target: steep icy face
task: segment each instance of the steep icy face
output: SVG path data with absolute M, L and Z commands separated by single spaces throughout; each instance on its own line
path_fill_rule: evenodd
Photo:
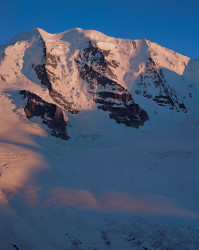
M 2 49 L 0 51 L 0 79 L 4 81 L 12 81 L 12 80 L 17 78 L 20 74 L 23 66 L 23 58 L 26 48 L 30 45 L 25 41 L 21 41 L 23 42 L 18 42 L 12 46 L 6 47 L 8 48 Z
M 157 67 L 157 63 L 150 57 L 149 56 L 145 65 L 146 66 L 144 74 L 140 74 L 136 82 L 135 89 L 135 93 L 144 97 L 150 99 L 155 102 L 160 106 L 165 106 L 171 109 L 175 109 L 179 112 L 181 110 L 185 112 L 187 112 L 187 108 L 184 103 L 183 99 L 178 94 L 177 90 L 169 85 L 164 73 L 163 69 Z
M 143 96 L 154 101 L 161 106 L 166 106 L 172 109 L 179 111 L 187 112 L 186 102 L 185 98 L 189 98 L 190 91 L 182 76 L 189 59 L 174 52 L 146 40 L 148 47 L 149 53 L 146 61 L 144 70 L 137 79 L 134 89 L 135 93 Z M 184 90 L 183 97 L 181 93 L 183 88 Z
M 41 56 L 41 54 L 39 50 L 39 44 L 38 40 L 42 39 L 40 33 L 38 29 L 33 29 L 29 31 L 16 36 L 9 41 L 3 45 L 0 46 L 0 76 L 2 80 L 9 82 L 13 81 L 20 77 L 21 73 L 23 74 L 24 73 L 23 69 L 24 65 L 29 72 L 31 70 L 28 68 L 29 64 L 28 65 L 29 60 L 26 62 L 26 60 L 25 53 L 27 53 L 27 50 L 32 52 L 32 53 L 29 53 L 29 57 L 31 56 L 33 61 L 34 60 L 39 61 Z M 32 80 L 37 81 L 37 77 Z M 33 49 L 29 50 L 30 47 L 33 47 Z M 24 64 L 24 60 L 26 63 Z M 33 51 L 34 48 L 34 54 Z
M 109 76 L 112 76 L 112 78 L 116 78 L 116 77 L 110 67 L 117 68 L 120 64 L 114 60 L 110 61 L 106 61 L 104 55 L 108 55 L 111 51 L 105 50 L 103 51 L 93 45 L 90 40 L 88 47 L 81 52 L 76 60 L 81 78 L 86 81 L 89 85 L 89 91 L 93 96 L 93 100 L 97 103 L 99 108 L 105 111 L 109 111 L 109 117 L 116 120 L 116 122 L 126 124 L 124 125 L 138 128 L 139 126 L 144 124 L 144 122 L 148 120 L 148 116 L 146 112 L 139 107 L 139 105 L 135 104 L 131 95 L 123 86 L 112 80 Z
M 137 128 L 145 123 L 148 119 L 152 119 L 155 112 L 160 116 L 164 116 L 165 111 L 170 112 L 175 112 L 186 113 L 190 111 L 196 98 L 195 92 L 197 88 L 198 82 L 197 76 L 191 76 L 197 65 L 189 63 L 190 59 L 175 52 L 162 47 L 145 39 L 133 40 L 117 39 L 112 37 L 108 37 L 99 32 L 90 30 L 74 29 L 57 34 L 50 34 L 40 29 L 36 28 L 26 33 L 17 36 L 4 45 L 0 47 L 0 76 L 2 81 L 7 82 L 10 87 L 13 83 L 20 90 L 20 85 L 24 85 L 21 89 L 31 92 L 41 98 L 42 100 L 52 104 L 72 114 L 75 114 L 83 110 L 91 110 L 98 108 L 108 112 L 110 117 L 117 122 L 133 127 Z
M 124 80 L 129 87 L 132 94 L 137 102 L 142 102 L 144 108 L 153 115 L 158 110 L 159 115 L 163 114 L 167 109 L 172 109 L 178 112 L 182 112 L 186 113 L 191 106 L 190 101 L 190 97 L 192 91 L 183 74 L 187 64 L 190 59 L 175 52 L 160 46 L 145 39 L 140 40 L 135 40 L 135 50 L 131 55 L 129 61 L 129 69 L 124 76 Z M 163 108 L 159 109 L 158 107 L 162 106 Z
M 165 111 L 173 110 L 181 113 L 182 114 L 192 110 L 193 102 L 192 97 L 194 93 L 193 80 L 188 79 L 184 73 L 186 71 L 188 63 L 190 59 L 187 57 L 177 53 L 145 39 L 133 40 L 128 40 L 116 39 L 115 42 L 105 41 L 97 42 L 97 46 L 102 50 L 106 48 L 106 50 L 110 50 L 109 56 L 106 56 L 106 60 L 114 60 L 118 62 L 118 67 L 111 67 L 112 79 L 116 79 L 121 85 L 128 89 L 136 103 L 138 103 L 142 108 L 146 110 L 150 117 L 154 116 L 154 112 L 162 116 L 164 116 Z
M 183 77 L 185 80 L 189 89 L 189 93 L 188 91 L 189 96 L 191 99 L 192 100 L 191 107 L 193 111 L 198 113 L 199 101 L 199 59 L 195 60 L 189 60 L 189 61 L 186 68 L 185 69 L 183 76 Z

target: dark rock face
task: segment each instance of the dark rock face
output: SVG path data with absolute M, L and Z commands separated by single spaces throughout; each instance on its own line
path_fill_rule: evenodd
M 67 101 L 65 97 L 60 94 L 60 93 L 53 89 L 49 92 L 52 99 L 61 106 L 68 112 L 72 114 L 77 114 L 79 111 L 73 108 L 70 102 Z
M 44 85 L 50 90 L 52 89 L 52 86 L 48 77 L 48 76 L 45 65 L 46 65 L 46 57 L 47 53 L 46 52 L 46 48 L 44 40 L 41 38 L 40 37 L 39 45 L 42 49 L 43 54 L 42 57 L 42 62 L 44 63 L 36 65 L 33 64 L 32 67 L 34 69 L 38 79 L 42 82 L 40 83 Z
M 89 91 L 93 96 L 93 100 L 98 104 L 98 108 L 109 112 L 110 118 L 115 119 L 117 123 L 122 123 L 128 126 L 137 128 L 142 125 L 149 119 L 147 113 L 139 107 L 139 105 L 134 103 L 133 99 L 129 91 L 111 78 L 116 79 L 116 77 L 113 72 L 111 68 L 113 67 L 115 68 L 119 66 L 119 63 L 114 60 L 108 62 L 105 58 L 105 56 L 109 55 L 110 51 L 103 51 L 98 48 L 89 41 L 89 46 L 81 52 L 76 60 L 76 62 L 79 72 L 80 77 L 88 83 L 89 87 Z
M 146 64 L 146 69 L 144 75 L 140 75 L 135 93 L 143 96 L 154 101 L 160 106 L 165 106 L 171 109 L 176 109 L 177 112 L 182 111 L 186 113 L 187 109 L 184 104 L 179 101 L 177 95 L 176 91 L 169 86 L 164 76 L 163 71 L 162 69 L 158 70 L 157 71 L 156 63 L 150 56 Z M 156 94 L 154 97 L 150 92 L 150 87 L 151 85 L 155 85 L 154 86 L 157 91 L 156 90 Z
M 48 88 L 49 92 L 50 95 L 53 100 L 60 105 L 67 111 L 73 114 L 79 113 L 77 112 L 79 111 L 73 108 L 72 107 L 71 103 L 66 100 L 66 98 L 59 93 L 52 87 L 56 80 L 60 80 L 53 72 L 48 69 L 47 70 L 47 66 L 50 66 L 54 68 L 55 70 L 57 67 L 57 61 L 56 57 L 48 52 L 46 48 L 45 43 L 41 37 L 41 39 L 40 45 L 43 49 L 43 54 L 42 58 L 43 64 L 37 65 L 32 65 L 32 66 L 35 71 L 38 78 L 41 82 L 41 84 L 42 84 Z
M 43 124 L 46 124 L 51 130 L 51 135 L 57 137 L 58 137 L 64 140 L 68 140 L 70 137 L 67 135 L 66 130 L 66 124 L 67 124 L 64 119 L 62 110 L 54 104 L 48 103 L 43 100 L 38 96 L 28 91 L 23 90 L 18 93 L 24 97 L 22 98 L 27 99 L 27 103 L 24 109 L 26 114 L 26 117 L 29 119 L 34 116 L 41 117 L 42 119 Z
M 1 80 L 6 81 L 5 77 L 2 75 L 0 75 Z

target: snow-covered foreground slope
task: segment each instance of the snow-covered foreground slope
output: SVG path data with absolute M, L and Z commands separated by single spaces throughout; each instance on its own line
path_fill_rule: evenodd
M 199 192 L 198 179 L 199 175 L 198 134 L 198 99 L 199 69 L 197 60 L 193 60 L 162 47 L 145 39 L 135 40 L 127 40 L 108 37 L 96 31 L 86 31 L 76 29 L 53 35 L 39 29 L 34 29 L 14 38 L 6 44 L 0 47 L 0 215 L 0 249 L 163 249 L 199 249 Z
M 79 113 L 69 129 L 71 136 L 70 141 L 63 141 L 46 133 L 45 125 L 35 125 L 34 121 L 28 121 L 22 116 L 23 110 L 11 111 L 16 107 L 11 103 L 9 94 L 1 93 L 0 100 L 0 155 L 1 172 L 0 185 L 1 192 L 0 207 L 0 245 L 2 249 L 64 249 L 189 249 L 198 249 L 199 228 L 198 193 L 198 148 L 196 134 L 196 127 L 190 119 L 176 127 L 144 131 L 136 131 L 131 128 L 119 125 L 108 119 L 103 111 L 92 111 Z

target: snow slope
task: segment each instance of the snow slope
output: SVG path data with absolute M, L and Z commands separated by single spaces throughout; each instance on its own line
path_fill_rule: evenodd
M 1 47 L 0 82 L 0 249 L 199 249 L 199 192 L 198 179 L 199 175 L 198 114 L 198 60 L 192 60 L 144 39 L 134 40 L 115 39 L 96 31 L 85 31 L 78 28 L 58 34 L 50 34 L 40 29 L 34 29 L 16 37 Z M 127 118 L 131 119 L 131 115 L 136 113 L 137 118 L 130 121 L 134 126 L 142 110 L 147 113 L 149 120 L 141 122 L 138 129 L 128 125 Z M 63 137 L 67 134 L 70 140 L 63 140 L 55 137 Z M 126 113 L 125 118 L 120 111 Z M 61 129 L 66 128 L 66 134 Z

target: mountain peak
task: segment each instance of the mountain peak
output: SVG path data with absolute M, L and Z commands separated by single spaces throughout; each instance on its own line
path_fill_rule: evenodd
M 0 49 L 3 49 L 9 46 L 11 46 L 18 42 L 25 41 L 31 41 L 34 36 L 35 38 L 39 36 L 40 34 L 41 36 L 41 32 L 45 32 L 41 29 L 37 28 L 34 28 L 30 30 L 22 33 L 18 34 L 12 38 L 4 44 L 0 46 Z
M 49 33 L 47 32 L 41 28 L 37 27 L 34 28 L 29 31 L 32 31 L 33 33 L 38 32 L 41 34 L 44 33 Z
M 60 111 L 58 107 L 69 113 L 75 114 L 84 110 L 90 110 L 98 108 L 108 112 L 110 117 L 120 123 L 137 128 L 141 126 L 156 113 L 163 106 L 165 110 L 174 110 L 178 112 L 188 112 L 190 105 L 190 99 L 193 95 L 193 88 L 183 79 L 185 70 L 190 58 L 186 57 L 152 42 L 145 38 L 132 40 L 109 37 L 98 31 L 92 30 L 84 30 L 80 28 L 75 28 L 56 34 L 51 34 L 40 28 L 36 27 L 33 29 L 18 35 L 5 44 L 0 54 L 0 78 L 5 82 L 12 82 L 20 83 L 17 87 L 28 92 L 23 92 L 26 99 L 29 98 L 28 108 L 33 108 L 37 99 L 41 104 L 53 108 L 55 112 L 51 115 L 56 117 Z M 187 78 L 192 79 L 188 73 L 193 69 L 189 66 L 190 70 L 186 74 Z M 26 112 L 31 112 L 26 106 Z M 58 106 L 51 106 L 50 103 Z M 160 113 L 164 113 L 162 108 Z M 24 83 L 28 80 L 28 84 Z M 22 89 L 19 85 L 23 85 Z M 43 89 L 46 91 L 44 95 Z

